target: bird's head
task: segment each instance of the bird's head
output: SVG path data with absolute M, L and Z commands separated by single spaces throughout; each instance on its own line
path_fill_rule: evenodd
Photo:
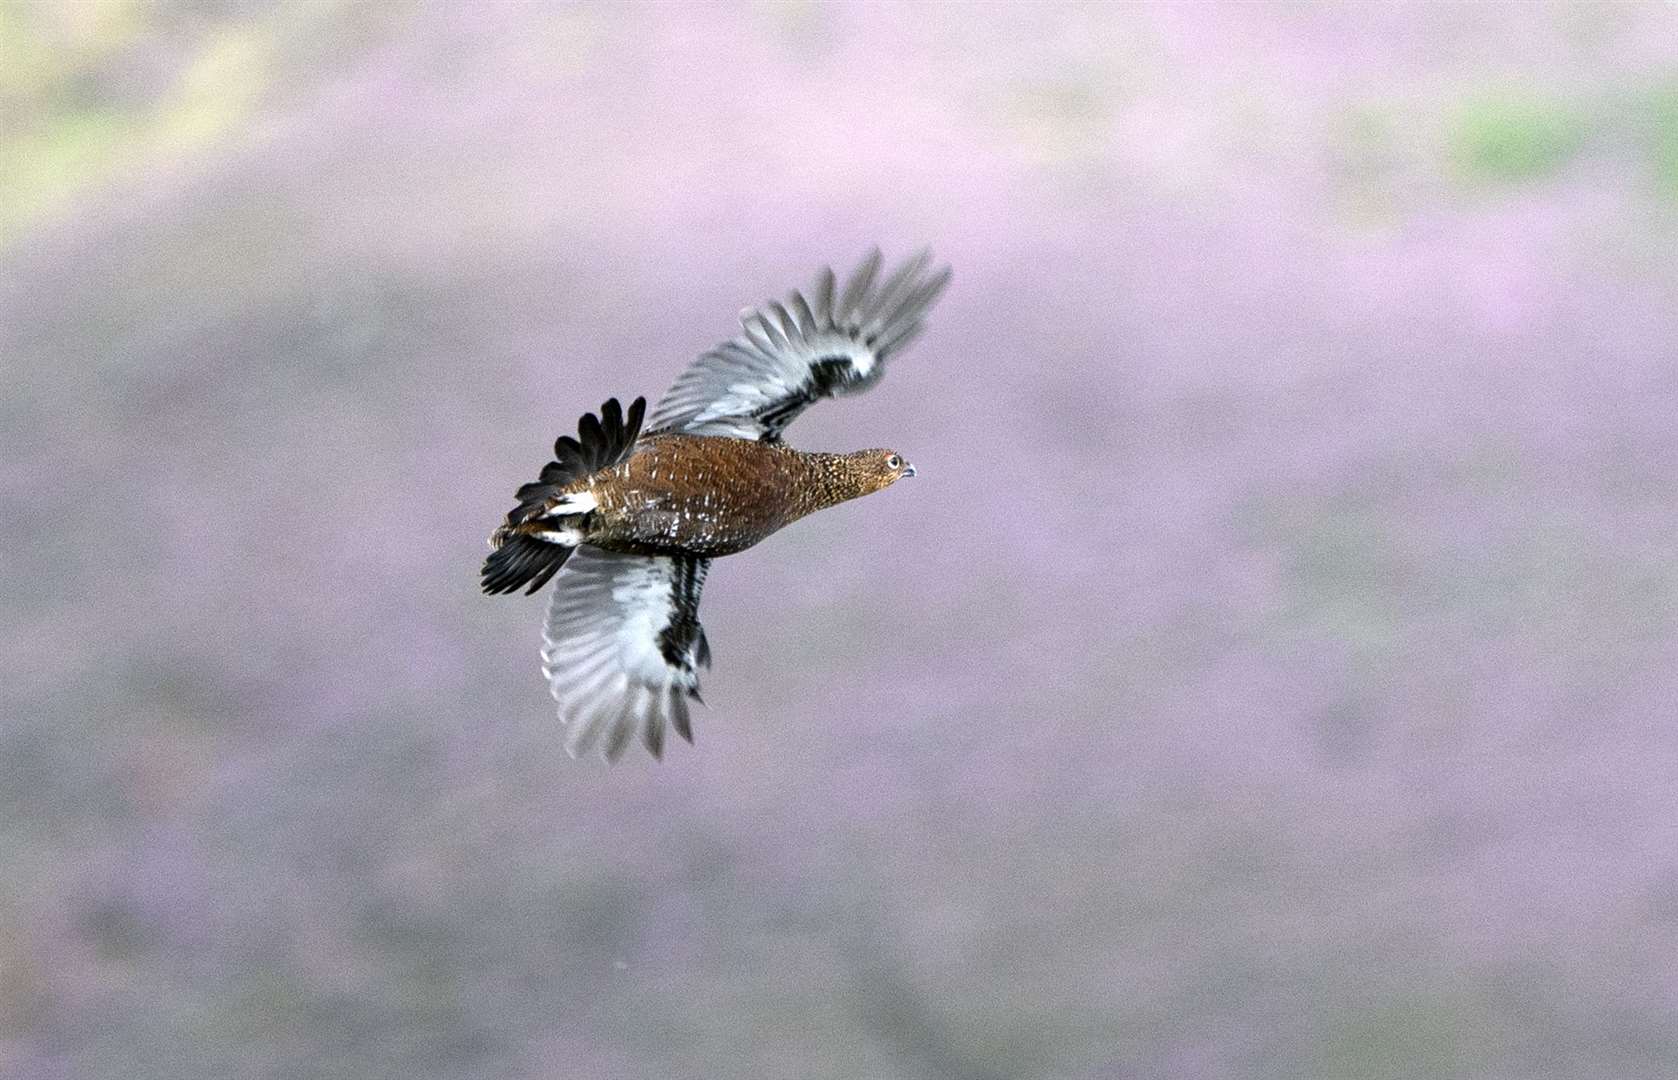
M 846 455 L 851 473 L 862 490 L 859 494 L 867 494 L 884 489 L 901 478 L 916 475 L 916 470 L 900 453 L 889 449 L 869 449 Z

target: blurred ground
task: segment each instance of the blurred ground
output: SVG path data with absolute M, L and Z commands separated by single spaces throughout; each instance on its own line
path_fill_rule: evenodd
M 29 1078 L 266 1077 L 1630 1078 L 1678 1073 L 1678 566 L 1673 557 L 1678 496 L 1678 7 L 1644 5 L 598 6 L 0 1 L 0 1074 Z M 733 331 L 732 313 L 879 242 L 893 255 L 930 242 L 957 274 L 927 333 L 876 394 L 811 412 L 793 431 L 803 447 L 901 446 L 922 478 L 814 519 L 713 570 L 702 613 L 717 653 L 694 750 L 610 769 L 565 760 L 536 664 L 540 602 L 477 595 L 483 538 L 557 433 L 608 395 L 658 394 L 690 357 Z

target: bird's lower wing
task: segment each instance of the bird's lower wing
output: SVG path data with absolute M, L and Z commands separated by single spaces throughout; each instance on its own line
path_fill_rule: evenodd
M 709 648 L 696 614 L 709 560 L 625 555 L 587 547 L 579 548 L 556 579 L 544 627 L 543 667 L 567 730 L 565 746 L 576 757 L 600 739 L 605 758 L 615 761 L 637 731 L 653 756 L 661 756 L 666 724 L 692 742 L 688 700 L 699 698 L 697 668 L 710 665 Z

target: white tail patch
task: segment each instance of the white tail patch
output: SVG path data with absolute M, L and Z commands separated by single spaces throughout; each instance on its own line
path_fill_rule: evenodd
M 557 529 L 545 530 L 535 533 L 536 538 L 549 543 L 571 547 L 576 547 L 581 545 L 583 541 L 583 531 L 576 528 L 561 528 Z
M 584 491 L 565 495 L 556 500 L 552 506 L 543 512 L 542 517 L 551 518 L 582 514 L 594 511 L 598 506 L 598 501 L 592 493 Z

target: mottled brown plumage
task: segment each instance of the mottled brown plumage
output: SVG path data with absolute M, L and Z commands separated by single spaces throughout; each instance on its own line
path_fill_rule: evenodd
M 582 541 L 604 550 L 633 554 L 713 558 L 741 552 L 801 517 L 881 489 L 914 470 L 891 450 L 867 450 L 849 454 L 802 452 L 778 443 L 751 442 L 734 438 L 663 433 L 639 440 L 624 461 L 567 485 L 549 498 L 549 509 L 580 493 L 591 496 L 596 504 L 582 526 Z M 510 529 L 513 534 L 539 535 L 548 523 L 540 514 Z
M 577 437 L 561 436 L 539 479 L 518 489 L 518 503 L 494 532 L 481 583 L 488 593 L 535 591 L 558 573 L 545 627 L 544 670 L 569 730 L 565 745 L 575 755 L 601 737 L 606 758 L 616 758 L 636 730 L 655 757 L 661 753 L 666 724 L 692 741 L 688 701 L 699 699 L 697 669 L 710 665 L 710 646 L 696 613 L 711 559 L 741 552 L 805 515 L 882 489 L 916 471 L 894 450 L 868 450 L 845 454 L 802 452 L 782 444 L 782 431 L 805 407 L 822 398 L 865 391 L 882 377 L 886 359 L 920 332 L 922 316 L 948 281 L 949 270 L 932 271 L 929 254 L 921 253 L 882 279 L 876 250 L 839 289 L 831 270 L 822 271 L 809 295 L 797 293 L 743 315 L 741 335 L 701 356 L 675 381 L 641 434 L 646 401 L 638 398 L 625 412 L 615 398 L 579 421 Z

